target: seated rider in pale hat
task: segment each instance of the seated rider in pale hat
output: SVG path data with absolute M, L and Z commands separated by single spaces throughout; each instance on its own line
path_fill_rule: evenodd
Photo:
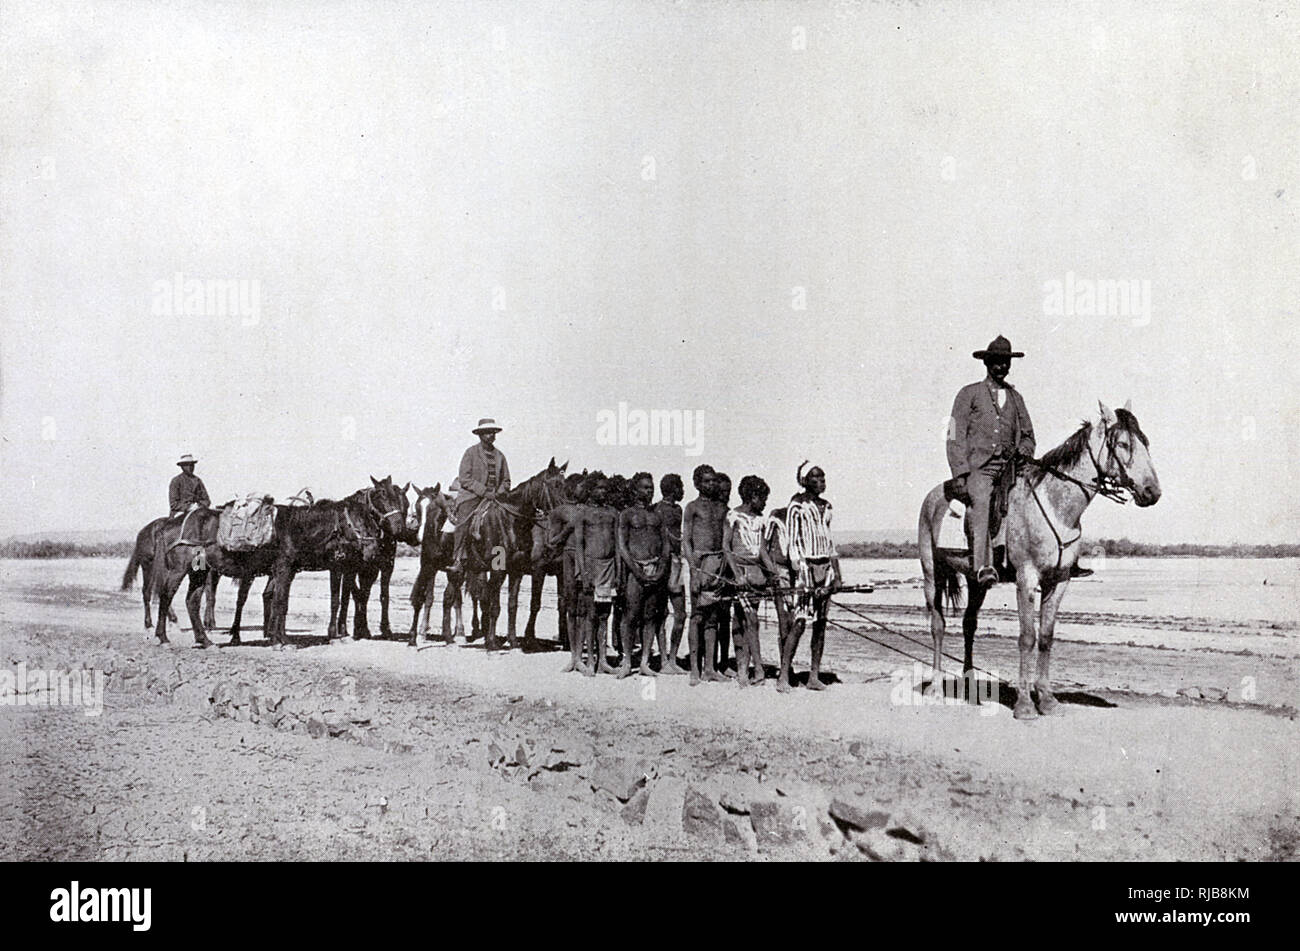
M 496 435 L 502 428 L 491 418 L 482 418 L 472 432 L 479 437 L 479 442 L 466 450 L 461 460 L 457 479 L 459 490 L 454 503 L 454 518 L 455 524 L 453 570 L 463 570 L 465 548 L 473 512 L 487 500 L 494 500 L 509 491 L 511 484 L 507 461 L 503 453 L 494 446 Z
M 210 507 L 210 498 L 202 480 L 194 474 L 197 461 L 191 454 L 184 454 L 176 464 L 183 470 L 174 477 L 169 484 L 169 512 L 171 517 L 182 515 L 196 507 Z

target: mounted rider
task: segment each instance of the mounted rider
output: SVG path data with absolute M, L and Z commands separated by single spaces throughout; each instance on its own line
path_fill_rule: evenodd
M 505 495 L 512 488 L 506 456 L 494 446 L 496 434 L 503 429 L 491 418 L 481 418 L 472 432 L 479 437 L 479 442 L 466 450 L 461 460 L 458 475 L 459 490 L 454 503 L 454 543 L 453 570 L 463 570 L 466 544 L 471 530 L 471 521 L 474 514 L 484 503 Z
M 197 507 L 207 508 L 211 506 L 210 498 L 202 480 L 194 472 L 197 460 L 187 452 L 176 464 L 183 470 L 169 482 L 169 508 L 170 518 L 183 515 Z
M 988 373 L 983 380 L 963 386 L 954 401 L 947 436 L 947 456 L 958 496 L 965 494 L 970 498 L 973 534 L 972 561 L 977 570 L 976 579 L 980 584 L 993 584 L 999 580 L 990 545 L 990 512 L 993 493 L 1004 473 L 1011 476 L 1016 457 L 1032 458 L 1036 446 L 1033 428 L 1023 397 L 1006 379 L 1012 359 L 1024 357 L 1024 352 L 1013 351 L 1010 341 L 999 334 L 985 349 L 973 351 L 973 358 L 983 361 Z

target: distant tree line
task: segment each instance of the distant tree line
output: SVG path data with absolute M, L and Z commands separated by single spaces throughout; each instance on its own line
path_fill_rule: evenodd
M 1188 543 L 1166 544 L 1135 542 L 1125 538 L 1119 539 L 1100 539 L 1084 542 L 1084 557 L 1093 556 L 1102 551 L 1108 557 L 1224 557 L 1247 558 L 1289 558 L 1300 557 L 1300 544 L 1214 545 Z M 843 558 L 902 559 L 915 559 L 918 555 L 917 543 L 911 541 L 905 542 L 874 541 L 840 544 L 836 547 Z
M 1300 558 L 1300 544 L 1214 545 L 1186 543 L 1164 544 L 1137 542 L 1122 538 L 1085 541 L 1084 556 L 1095 556 L 1100 550 L 1108 557 L 1225 557 L 1248 558 Z M 129 557 L 135 544 L 130 541 L 107 542 L 95 544 L 40 540 L 36 541 L 8 541 L 0 543 L 0 558 L 39 559 L 90 557 Z M 895 559 L 915 559 L 919 555 L 916 542 L 869 541 L 841 544 L 837 546 L 841 556 L 847 558 Z M 415 550 L 401 544 L 398 554 L 403 557 L 415 554 Z

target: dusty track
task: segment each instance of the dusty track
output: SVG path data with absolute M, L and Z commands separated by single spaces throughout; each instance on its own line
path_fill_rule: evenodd
M 858 859 L 882 850 L 826 816 L 833 798 L 889 814 L 889 825 L 919 833 L 923 847 L 893 840 L 897 857 L 965 858 L 1226 859 L 1292 858 L 1298 839 L 1295 722 L 1288 713 L 1240 704 L 1174 700 L 1116 689 L 1119 680 L 1152 680 L 1150 658 L 1169 654 L 1171 671 L 1194 653 L 1073 644 L 1065 716 L 1018 724 L 1004 707 L 931 706 L 888 676 L 909 661 L 882 649 L 830 667 L 842 681 L 825 692 L 778 695 L 768 686 L 742 693 L 733 684 L 688 687 L 684 678 L 593 680 L 559 673 L 560 655 L 547 652 L 488 656 L 476 646 L 408 648 L 396 642 L 348 642 L 278 653 L 261 646 L 196 652 L 181 631 L 173 648 L 156 647 L 140 632 L 138 598 L 94 586 L 42 583 L 5 584 L 0 645 L 5 666 L 92 666 L 109 672 L 102 717 L 67 709 L 0 708 L 0 754 L 12 778 L 0 791 L 0 858 L 112 859 L 537 858 L 611 859 L 745 857 Z M 797 829 L 789 837 L 754 837 L 755 816 L 716 811 L 743 834 L 731 841 L 705 823 L 682 829 L 680 796 L 696 787 L 710 800 L 774 802 Z M 635 761 L 650 778 L 645 820 L 601 786 L 617 785 Z M 246 697 L 277 693 L 294 716 L 230 702 L 242 690 Z M 993 638 L 982 658 L 997 663 L 1002 646 Z M 1241 662 L 1258 676 L 1265 661 L 1251 657 Z M 1090 686 L 1092 665 L 1107 675 Z M 1225 654 L 1206 669 L 1222 671 Z

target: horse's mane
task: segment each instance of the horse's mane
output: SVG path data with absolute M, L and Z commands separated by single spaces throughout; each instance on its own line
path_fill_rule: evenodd
M 1037 485 L 1048 469 L 1067 469 L 1079 462 L 1087 448 L 1094 425 L 1090 421 L 1084 420 L 1076 431 L 1060 445 L 1049 451 L 1035 461 L 1037 468 L 1031 477 L 1032 484 Z M 1116 425 L 1110 428 L 1112 434 L 1117 431 L 1126 431 L 1142 442 L 1143 446 L 1149 446 L 1149 440 L 1142 431 L 1134 414 L 1126 409 L 1120 408 L 1116 410 Z
M 1092 430 L 1092 423 L 1086 420 L 1081 423 L 1080 427 L 1061 444 L 1034 461 L 1041 467 L 1038 475 L 1039 479 L 1046 468 L 1063 469 L 1075 465 L 1086 451 Z

